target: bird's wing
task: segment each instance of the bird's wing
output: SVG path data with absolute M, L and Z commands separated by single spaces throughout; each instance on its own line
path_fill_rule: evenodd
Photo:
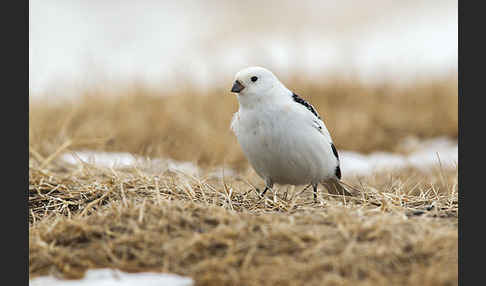
M 292 97 L 293 97 L 294 101 L 302 105 L 309 111 L 311 111 L 307 113 L 312 121 L 313 127 L 319 131 L 329 143 L 333 153 L 337 160 L 337 165 L 335 171 L 335 175 L 337 179 L 335 184 L 331 182 L 329 185 L 334 187 L 348 195 L 350 194 L 347 190 L 338 183 L 341 178 L 341 173 L 339 156 L 336 148 L 333 143 L 331 136 L 324 123 L 313 106 L 309 103 L 303 99 L 298 96 L 297 94 L 293 93 Z M 329 188 L 327 184 L 326 187 L 330 192 L 332 188 Z
M 292 96 L 293 99 L 296 103 L 300 104 L 306 108 L 310 113 L 312 120 L 313 127 L 314 127 L 322 134 L 326 137 L 331 144 L 332 140 L 330 134 L 321 118 L 314 107 L 308 102 L 293 92 Z

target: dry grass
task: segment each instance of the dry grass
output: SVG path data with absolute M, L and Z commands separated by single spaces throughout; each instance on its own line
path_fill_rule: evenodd
M 436 170 L 433 174 L 423 175 L 412 170 L 367 178 L 359 182 L 363 197 L 349 198 L 329 195 L 324 191 L 320 192 L 319 203 L 314 203 L 311 190 L 303 192 L 301 187 L 281 187 L 262 200 L 248 182 L 258 180 L 251 172 L 245 175 L 245 181 L 230 177 L 223 180 L 190 177 L 183 174 L 167 172 L 155 176 L 135 169 L 109 170 L 85 164 L 79 167 L 61 166 L 47 171 L 36 168 L 37 163 L 32 159 L 29 175 L 30 232 L 29 237 L 29 267 L 31 276 L 53 274 L 71 278 L 79 278 L 87 268 L 111 267 L 129 271 L 156 271 L 176 273 L 194 278 L 198 285 L 457 285 L 457 171 Z
M 101 96 L 101 91 L 87 94 L 75 103 L 31 101 L 29 116 L 30 159 L 29 164 L 29 277 L 49 274 L 78 279 L 89 268 L 111 267 L 127 271 L 151 271 L 170 272 L 192 277 L 198 285 L 457 285 L 457 226 L 458 198 L 457 171 L 437 168 L 426 174 L 412 169 L 349 180 L 362 194 L 354 198 L 328 195 L 320 186 L 319 202 L 314 204 L 311 190 L 303 191 L 303 187 L 278 186 L 263 199 L 258 196 L 254 186 L 261 187 L 263 183 L 248 166 L 228 126 L 233 112 L 237 109 L 236 99 L 223 89 L 204 96 L 193 95 L 191 91 L 177 97 L 163 97 L 141 88 L 110 97 Z M 391 86 L 373 87 L 341 82 L 321 86 L 306 84 L 294 78 L 296 90 L 318 107 L 339 148 L 363 151 L 383 150 L 396 151 L 398 143 L 407 136 L 426 138 L 438 136 L 457 137 L 457 81 L 434 82 L 401 89 Z M 107 169 L 83 163 L 73 166 L 58 160 L 58 155 L 65 151 L 82 148 L 127 152 L 197 162 L 207 172 L 221 163 L 239 170 L 238 176 L 226 176 L 222 179 L 202 175 L 196 178 L 181 173 L 137 168 Z
M 31 101 L 29 113 L 29 133 L 30 145 L 43 156 L 51 154 L 67 141 L 72 139 L 71 149 L 81 149 L 85 148 L 112 151 L 121 151 L 150 156 L 169 157 L 183 161 L 191 161 L 204 166 L 227 164 L 231 167 L 245 169 L 248 165 L 229 127 L 233 113 L 237 111 L 237 99 L 227 90 L 212 90 L 205 96 L 200 96 L 196 90 L 189 88 L 187 92 L 178 96 L 163 96 L 159 93 L 142 88 L 134 88 L 126 91 L 107 95 L 103 90 L 88 92 L 79 100 L 69 103 Z M 375 87 L 369 87 L 358 83 L 337 81 L 321 85 L 305 82 L 297 78 L 291 80 L 288 86 L 308 100 L 318 109 L 332 135 L 337 148 L 367 152 L 379 150 L 396 151 L 397 145 L 408 136 L 414 136 L 422 139 L 443 136 L 458 138 L 457 78 L 452 78 L 441 81 L 420 83 L 404 88 L 386 85 Z

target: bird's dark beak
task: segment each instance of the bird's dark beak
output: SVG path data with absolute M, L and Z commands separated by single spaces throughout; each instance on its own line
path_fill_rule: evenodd
M 246 87 L 244 86 L 237 80 L 236 80 L 233 85 L 231 91 L 232 92 L 237 93 L 239 93 Z

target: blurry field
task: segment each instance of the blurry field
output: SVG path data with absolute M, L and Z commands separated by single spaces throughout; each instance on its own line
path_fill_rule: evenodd
M 229 127 L 232 116 L 238 107 L 236 97 L 230 91 L 230 82 L 228 88 L 208 91 L 206 96 L 200 96 L 201 91 L 188 87 L 186 92 L 176 96 L 134 87 L 118 92 L 90 91 L 75 102 L 64 99 L 50 100 L 31 100 L 29 114 L 29 132 L 30 146 L 41 155 L 48 156 L 69 141 L 69 149 L 90 149 L 127 152 L 155 157 L 170 157 L 177 160 L 193 162 L 203 166 L 225 165 L 236 168 L 246 168 L 247 163 Z M 287 84 L 289 88 L 311 102 L 317 109 L 332 135 L 337 148 L 364 152 L 379 151 L 397 151 L 400 142 L 407 137 L 415 137 L 422 139 L 444 136 L 458 138 L 457 79 L 452 76 L 441 81 L 425 82 L 406 87 L 386 85 L 371 87 L 354 82 L 338 80 L 321 85 L 295 78 Z
M 29 266 L 30 278 L 50 274 L 70 278 L 80 278 L 88 268 L 110 267 L 132 272 L 145 271 L 170 272 L 192 277 L 198 285 L 457 285 L 457 224 L 458 198 L 457 171 L 436 167 L 426 174 L 411 169 L 348 180 L 362 192 L 356 197 L 331 196 L 320 186 L 319 203 L 313 203 L 312 192 L 301 187 L 279 186 L 263 199 L 257 196 L 255 187 L 262 187 L 262 182 L 249 167 L 229 127 L 232 115 L 237 109 L 237 100 L 227 89 L 212 90 L 202 97 L 194 87 L 177 96 L 140 87 L 127 89 L 121 92 L 91 91 L 75 101 L 63 99 L 53 100 L 31 99 L 29 114 Z M 440 136 L 457 137 L 457 79 L 452 77 L 447 79 L 413 84 L 407 87 L 388 85 L 370 87 L 354 81 L 337 80 L 320 84 L 296 78 L 287 81 L 287 86 L 311 102 L 322 116 L 338 148 L 363 152 L 384 151 L 402 152 L 399 144 L 407 137 L 423 139 Z M 205 170 L 223 164 L 238 171 L 238 175 L 217 179 L 204 176 L 196 177 L 174 172 L 155 173 L 135 168 L 109 169 L 86 164 L 70 165 L 56 159 L 64 152 L 83 149 L 127 152 L 154 157 L 165 157 L 196 163 Z

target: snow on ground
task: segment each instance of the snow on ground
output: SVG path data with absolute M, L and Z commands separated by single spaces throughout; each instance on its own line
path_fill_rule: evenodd
M 404 148 L 413 149 L 408 155 L 395 154 L 384 152 L 376 152 L 365 155 L 351 151 L 344 151 L 340 152 L 341 167 L 344 176 L 355 176 L 370 175 L 376 171 L 393 170 L 397 170 L 402 168 L 411 167 L 416 168 L 425 172 L 430 170 L 435 167 L 452 168 L 457 167 L 458 157 L 458 147 L 457 142 L 442 137 L 421 142 L 409 143 L 405 142 Z
M 109 286 L 134 286 L 138 285 L 143 286 L 188 286 L 193 285 L 193 281 L 191 278 L 179 276 L 174 274 L 141 272 L 142 273 L 127 273 L 112 269 L 93 269 L 87 271 L 84 278 L 77 280 L 63 280 L 55 278 L 51 276 L 45 276 L 34 278 L 29 281 L 29 286 Z
M 135 167 L 145 172 L 153 174 L 159 174 L 167 171 L 179 172 L 193 176 L 199 176 L 202 174 L 200 169 L 192 162 L 183 162 L 170 159 L 154 158 L 146 158 L 128 153 L 116 152 L 106 152 L 86 150 L 76 151 L 70 153 L 66 153 L 61 156 L 61 160 L 73 164 L 78 164 L 82 162 L 108 168 L 120 168 Z M 210 177 L 221 178 L 223 172 L 222 168 L 216 168 L 207 175 Z M 228 175 L 233 175 L 234 173 L 231 169 L 225 168 L 224 171 L 225 176 Z
M 407 155 L 385 152 L 376 152 L 369 154 L 361 154 L 357 152 L 344 150 L 339 152 L 342 172 L 345 177 L 368 175 L 378 171 L 391 170 L 397 170 L 402 168 L 411 167 L 416 168 L 425 172 L 434 168 L 434 167 L 453 168 L 457 166 L 458 158 L 458 147 L 457 142 L 447 138 L 438 138 L 419 142 L 409 141 L 404 142 L 403 147 L 409 151 Z M 181 162 L 169 159 L 154 158 L 156 159 L 144 158 L 127 153 L 111 153 L 85 150 L 63 154 L 61 159 L 72 164 L 77 164 L 81 161 L 99 166 L 111 168 L 137 167 L 141 170 L 151 173 L 160 173 L 167 170 L 180 172 L 194 176 L 199 176 L 202 172 L 196 165 L 190 162 Z M 216 168 L 208 176 L 220 178 L 223 172 L 222 168 Z M 231 176 L 236 174 L 231 169 L 225 168 L 224 171 L 225 176 Z

